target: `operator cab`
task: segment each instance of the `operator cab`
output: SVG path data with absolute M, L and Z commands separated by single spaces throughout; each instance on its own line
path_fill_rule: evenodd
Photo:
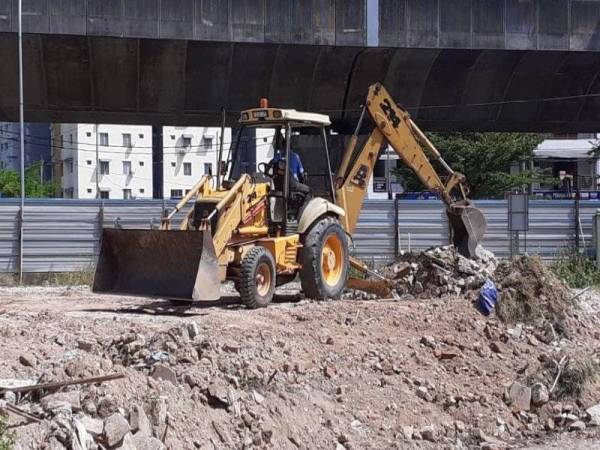
M 315 113 L 302 112 L 292 109 L 270 108 L 266 99 L 261 99 L 259 108 L 242 111 L 239 122 L 241 126 L 236 142 L 225 166 L 230 180 L 234 180 L 244 170 L 240 165 L 240 153 L 246 143 L 253 140 L 244 138 L 244 134 L 253 136 L 257 133 L 248 133 L 249 130 L 266 129 L 273 130 L 274 134 L 270 142 L 261 142 L 254 136 L 255 148 L 269 154 L 270 162 L 260 162 L 257 167 L 259 172 L 252 174 L 256 182 L 266 182 L 270 184 L 269 199 L 269 218 L 271 225 L 284 231 L 292 230 L 299 219 L 304 207 L 315 193 L 310 187 L 310 175 L 305 172 L 303 178 L 298 180 L 298 174 L 291 171 L 298 166 L 299 156 L 294 153 L 293 136 L 300 134 L 318 134 L 322 135 L 324 152 L 319 152 L 318 157 L 326 157 L 327 174 L 325 174 L 328 197 L 334 197 L 334 190 L 329 151 L 326 136 L 326 127 L 331 124 L 329 116 Z M 274 154 L 270 155 L 271 151 L 267 152 L 268 147 Z

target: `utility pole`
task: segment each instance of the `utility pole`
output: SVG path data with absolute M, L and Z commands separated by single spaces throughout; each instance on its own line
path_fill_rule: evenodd
M 99 181 L 99 142 L 98 125 L 96 122 L 95 127 L 95 139 L 96 143 L 95 147 L 96 165 L 96 198 L 98 199 L 100 198 Z
M 19 105 L 20 127 L 20 148 L 21 202 L 20 232 L 19 283 L 23 284 L 23 261 L 24 239 L 24 219 L 25 197 L 25 163 L 24 140 L 24 99 L 23 76 L 23 65 L 22 20 L 22 0 L 18 0 L 18 43 L 19 65 Z

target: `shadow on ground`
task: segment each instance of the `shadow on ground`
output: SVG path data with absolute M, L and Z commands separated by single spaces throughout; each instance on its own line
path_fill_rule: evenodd
M 166 300 L 161 299 L 149 301 L 147 304 L 131 306 L 127 306 L 120 308 L 89 308 L 82 310 L 86 312 L 102 312 L 120 314 L 171 316 L 203 316 L 209 314 L 202 311 L 211 308 L 218 308 L 230 310 L 247 309 L 241 302 L 239 296 L 223 296 L 219 301 L 211 302 L 190 302 L 178 300 Z M 278 304 L 292 304 L 297 303 L 303 300 L 303 296 L 296 294 L 291 295 L 275 295 L 273 299 L 273 303 Z

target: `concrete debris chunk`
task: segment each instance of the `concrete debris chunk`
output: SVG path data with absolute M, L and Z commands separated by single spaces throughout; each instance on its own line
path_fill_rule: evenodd
M 136 404 L 131 407 L 129 418 L 129 424 L 131 429 L 134 433 L 139 434 L 146 436 L 152 436 L 152 425 L 147 415 L 144 410 L 141 406 Z
M 162 437 L 164 433 L 166 428 L 167 416 L 167 405 L 165 397 L 154 397 L 150 399 L 148 415 L 153 427 L 153 433 L 155 437 Z
M 138 433 L 135 433 L 132 440 L 136 450 L 166 450 L 167 448 L 158 438 L 145 436 Z
M 433 425 L 429 425 L 420 429 L 419 431 L 422 439 L 431 442 L 435 442 L 438 440 L 436 430 L 434 426 Z
M 82 425 L 88 433 L 94 437 L 98 437 L 101 436 L 104 430 L 104 423 L 102 420 L 90 417 L 86 415 L 81 415 L 76 418 L 76 421 Z
M 586 426 L 584 422 L 579 420 L 572 423 L 568 426 L 568 430 L 571 431 L 580 431 L 585 430 Z
M 402 426 L 401 430 L 405 440 L 411 440 L 413 436 L 414 431 L 414 427 L 410 426 Z
M 126 435 L 130 430 L 128 421 L 120 414 L 116 413 L 108 417 L 104 422 L 104 438 L 106 442 L 109 447 L 113 447 L 120 443 Z
M 101 399 L 98 405 L 97 410 L 98 415 L 102 418 L 105 418 L 116 412 L 118 408 L 115 398 L 111 395 L 107 395 Z
M 426 250 L 419 253 L 400 254 L 398 261 L 379 269 L 380 273 L 392 281 L 392 293 L 395 298 L 401 298 L 406 295 L 430 296 L 437 297 L 449 295 L 453 296 L 461 294 L 469 289 L 478 289 L 494 271 L 499 263 L 491 253 L 482 252 L 483 258 L 468 259 L 459 254 L 453 246 L 445 246 Z M 354 289 L 347 290 L 344 298 L 364 299 L 377 294 L 370 294 L 360 291 L 360 285 Z
M 256 391 L 253 391 L 253 397 L 256 403 L 259 404 L 263 403 L 263 402 L 265 399 L 265 397 Z
M 600 404 L 587 408 L 586 413 L 589 418 L 588 426 L 600 426 Z
M 542 383 L 535 383 L 531 388 L 531 403 L 537 407 L 541 406 L 549 401 L 549 393 L 547 387 Z
M 179 384 L 177 383 L 177 376 L 174 370 L 167 366 L 162 364 L 156 364 L 152 373 L 152 377 L 156 379 L 161 380 L 167 381 L 175 385 Z
M 41 400 L 40 403 L 43 409 L 48 410 L 55 409 L 56 405 L 60 403 L 68 404 L 73 412 L 77 412 L 81 410 L 80 394 L 79 391 L 69 391 L 65 392 L 60 392 L 44 396 Z
M 509 402 L 510 405 L 514 411 L 529 411 L 531 404 L 531 389 L 515 381 L 510 387 L 508 392 Z
M 199 328 L 197 323 L 195 322 L 188 322 L 186 325 L 187 332 L 190 339 L 193 340 L 198 336 L 199 336 Z
M 34 355 L 30 353 L 24 353 L 19 356 L 19 362 L 24 366 L 28 367 L 32 367 L 32 368 L 36 366 L 36 359 Z
M 121 445 L 120 445 L 115 449 L 118 450 L 138 450 L 134 441 L 134 437 L 131 433 L 127 433 L 123 439 Z

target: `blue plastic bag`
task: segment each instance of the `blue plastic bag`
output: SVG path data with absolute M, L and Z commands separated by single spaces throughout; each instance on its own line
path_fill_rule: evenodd
M 496 287 L 493 281 L 488 278 L 480 289 L 479 296 L 479 304 L 480 308 L 485 315 L 489 315 L 494 308 L 497 302 L 498 298 L 498 292 Z

